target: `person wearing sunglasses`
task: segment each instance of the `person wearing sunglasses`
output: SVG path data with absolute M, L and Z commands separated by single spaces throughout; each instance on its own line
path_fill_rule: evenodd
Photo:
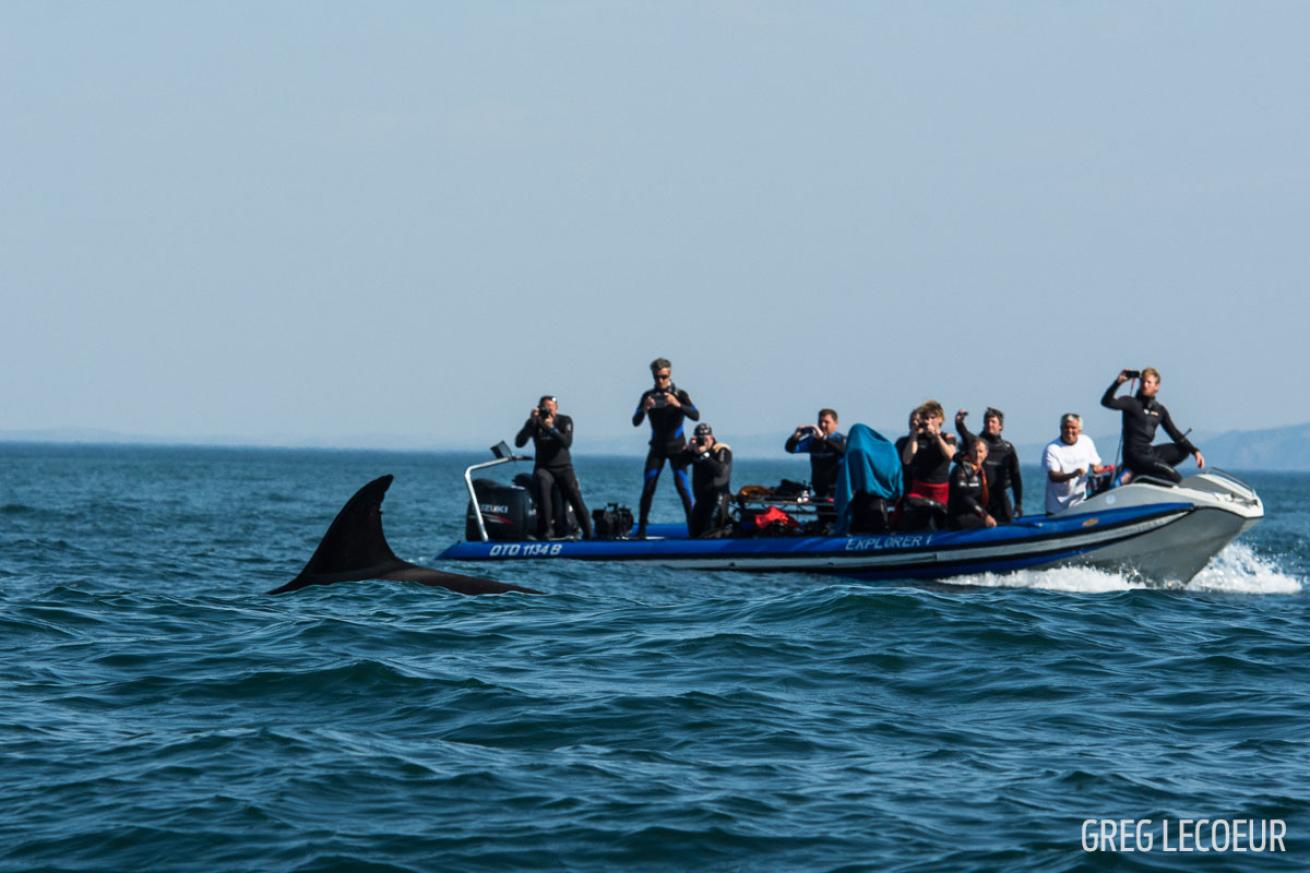
M 572 506 L 584 540 L 591 538 L 590 516 L 581 496 L 579 484 L 571 462 L 570 448 L 573 440 L 573 422 L 569 416 L 558 414 L 557 398 L 551 395 L 543 395 L 516 436 L 515 445 L 521 448 L 531 439 L 534 445 L 533 489 L 537 513 L 537 535 L 540 540 L 564 535 L 565 518 L 559 519 L 559 532 L 554 532 L 554 489 L 558 489 L 563 500 Z
M 698 422 L 700 414 L 686 391 L 678 388 L 672 381 L 670 360 L 658 357 L 650 365 L 654 386 L 642 393 L 632 419 L 633 426 L 638 427 L 648 418 L 651 429 L 651 436 L 643 474 L 643 488 L 640 501 L 637 538 L 645 538 L 652 502 L 665 461 L 669 461 L 674 477 L 674 481 L 689 527 L 692 519 L 693 500 L 686 470 L 688 461 L 683 453 L 687 443 L 683 422 L 687 419 Z

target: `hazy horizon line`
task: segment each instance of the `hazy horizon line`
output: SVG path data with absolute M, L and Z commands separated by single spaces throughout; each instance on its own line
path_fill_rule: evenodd
M 19 430 L 0 430 L 0 445 L 207 449 L 349 452 L 373 452 L 403 454 L 490 454 L 492 444 L 459 443 L 435 441 L 429 444 L 418 438 L 383 434 L 345 436 L 338 438 L 316 438 L 299 435 L 263 437 L 212 435 L 187 437 L 124 433 L 101 428 L 43 428 Z M 575 442 L 574 453 L 602 457 L 640 458 L 646 454 L 647 440 L 618 435 L 609 437 L 593 437 Z M 804 458 L 784 452 L 782 445 L 787 436 L 770 433 L 755 433 L 724 440 L 730 445 L 742 447 L 736 453 L 739 458 L 763 459 Z M 1310 428 L 1310 421 L 1270 428 L 1202 433 L 1194 435 L 1197 440 L 1212 440 L 1240 435 L 1268 434 Z M 1031 449 L 1045 444 L 1049 440 L 1017 441 L 1016 447 Z M 1097 443 L 1117 440 L 1117 433 L 1090 434 Z M 899 432 L 882 430 L 885 435 L 900 436 Z M 1257 467 L 1252 469 L 1282 469 L 1278 467 Z

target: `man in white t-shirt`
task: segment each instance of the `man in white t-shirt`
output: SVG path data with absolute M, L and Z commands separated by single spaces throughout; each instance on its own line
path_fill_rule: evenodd
M 1060 512 L 1085 500 L 1089 474 L 1108 472 L 1111 466 L 1100 466 L 1102 461 L 1091 438 L 1083 434 L 1081 417 L 1074 413 L 1068 413 L 1061 417 L 1060 437 L 1047 445 L 1044 452 L 1043 465 L 1047 475 L 1045 498 L 1045 507 L 1048 514 Z

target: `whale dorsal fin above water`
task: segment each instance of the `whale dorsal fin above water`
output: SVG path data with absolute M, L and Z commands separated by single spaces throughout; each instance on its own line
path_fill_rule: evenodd
M 267 593 L 278 594 L 293 591 L 311 585 L 371 579 L 406 581 L 453 590 L 465 594 L 501 593 L 512 591 L 539 593 L 532 589 L 488 579 L 448 573 L 399 560 L 386 541 L 381 522 L 381 503 L 394 478 L 389 473 L 366 484 L 342 507 L 307 564 L 296 578 Z

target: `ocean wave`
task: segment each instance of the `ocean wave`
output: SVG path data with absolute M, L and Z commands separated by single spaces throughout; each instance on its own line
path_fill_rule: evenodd
M 303 568 L 344 493 L 382 472 L 455 488 L 392 493 L 387 531 L 400 555 L 428 564 L 433 541 L 463 535 L 462 459 L 387 459 L 252 453 L 218 457 L 153 453 L 143 464 L 54 457 L 39 498 L 26 493 L 27 465 L 16 465 L 0 516 L 4 606 L 0 746 L 6 752 L 0 870 L 312 871 L 710 869 L 979 870 L 1110 869 L 1124 857 L 1081 852 L 1077 822 L 1098 815 L 1305 816 L 1303 735 L 1310 704 L 1299 679 L 1310 667 L 1303 640 L 1310 599 L 1299 595 L 1310 576 L 1310 484 L 1269 479 L 1271 517 L 1214 560 L 1190 587 L 1161 592 L 1110 572 L 1072 568 L 938 581 L 668 570 L 648 565 L 543 562 L 501 565 L 486 572 L 550 592 L 535 599 L 444 596 L 404 583 L 341 584 L 274 599 L 262 594 Z M 617 496 L 631 490 L 631 463 L 616 461 L 583 478 Z M 146 495 L 150 511 L 102 517 L 103 495 Z M 1300 869 L 1266 856 L 1248 868 Z M 676 493 L 666 488 L 664 510 L 680 514 Z

